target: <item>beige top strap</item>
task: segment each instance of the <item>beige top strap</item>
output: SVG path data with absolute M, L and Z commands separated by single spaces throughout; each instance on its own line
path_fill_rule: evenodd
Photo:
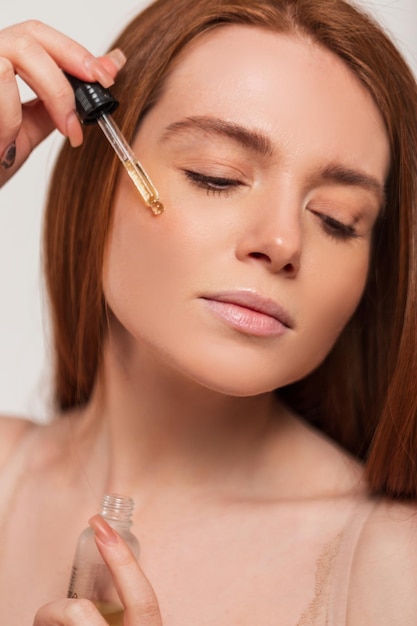
M 347 607 L 350 576 L 354 557 L 359 538 L 364 527 L 371 513 L 376 505 L 377 501 L 371 498 L 360 502 L 346 525 L 341 537 L 337 552 L 332 568 L 328 608 L 327 622 L 326 626 L 346 626 Z

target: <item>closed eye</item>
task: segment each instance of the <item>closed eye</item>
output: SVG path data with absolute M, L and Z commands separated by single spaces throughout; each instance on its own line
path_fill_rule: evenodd
M 246 184 L 237 179 L 225 177 L 212 176 L 191 170 L 183 170 L 185 175 L 191 182 L 195 186 L 206 191 L 209 194 L 226 194 L 234 189 L 245 185 Z
M 311 211 L 314 215 L 318 217 L 321 223 L 323 229 L 326 234 L 335 239 L 340 240 L 344 240 L 355 239 L 359 237 L 353 225 L 344 223 L 328 215 L 315 211 Z

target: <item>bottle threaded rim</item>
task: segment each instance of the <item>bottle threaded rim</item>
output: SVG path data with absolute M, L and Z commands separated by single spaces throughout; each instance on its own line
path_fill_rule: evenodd
M 102 500 L 102 509 L 101 514 L 109 519 L 112 519 L 122 521 L 130 521 L 134 507 L 134 502 L 132 498 L 118 494 L 112 493 L 110 494 L 105 494 Z

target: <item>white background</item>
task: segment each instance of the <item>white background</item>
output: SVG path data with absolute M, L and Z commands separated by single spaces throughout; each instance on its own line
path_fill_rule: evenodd
M 47 314 L 42 295 L 42 281 L 40 269 L 40 238 L 43 202 L 53 157 L 62 140 L 56 131 L 32 156 L 22 169 L 0 192 L 0 277 L 1 293 L 0 316 L 0 410 L 2 414 L 22 415 L 38 420 L 44 420 L 49 414 L 49 351 Z M 42 20 L 81 42 L 95 54 L 103 52 L 128 20 L 147 4 L 147 0 L 119 0 L 115 3 L 104 3 L 100 0 L 74 0 L 64 3 L 53 0 L 19 0 L 7 3 L 2 0 L 0 28 L 31 18 Z M 392 34 L 417 74 L 417 0 L 364 0 L 361 4 L 370 9 Z

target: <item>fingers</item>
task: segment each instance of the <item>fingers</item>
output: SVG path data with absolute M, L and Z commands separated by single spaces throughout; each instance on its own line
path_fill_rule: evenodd
M 123 621 L 123 626 L 163 626 L 157 599 L 153 590 L 138 564 L 136 559 L 125 542 L 121 538 L 105 521 L 99 514 L 90 519 L 90 524 L 94 530 L 97 545 L 112 575 L 117 590 L 125 609 Z M 91 601 L 82 599 L 66 599 L 47 604 L 39 610 L 34 619 L 33 626 L 107 626 L 107 622 L 99 613 Z
M 0 42 L 0 57 L 7 59 L 10 73 L 10 68 L 24 80 L 44 104 L 55 125 L 64 135 L 68 135 L 67 122 L 68 117 L 74 109 L 74 98 L 72 90 L 61 70 L 75 74 L 84 80 L 99 81 L 104 87 L 108 87 L 114 82 L 115 68 L 107 64 L 107 68 L 86 49 L 75 41 L 43 23 L 35 21 L 29 21 L 4 30 Z M 80 138 L 76 137 L 76 144 Z
M 106 621 L 100 615 L 94 606 L 89 600 L 80 600 L 67 599 L 50 603 L 42 607 L 37 613 L 32 626 L 108 626 Z
M 125 57 L 118 49 L 97 59 L 85 48 L 70 38 L 43 23 L 35 21 L 28 21 L 0 31 L 0 163 L 7 163 L 4 156 L 12 143 L 16 141 L 18 159 L 21 163 L 26 157 L 29 151 L 55 127 L 64 135 L 68 137 L 73 147 L 82 144 L 82 128 L 75 114 L 74 94 L 62 70 L 73 74 L 86 81 L 99 82 L 106 88 L 113 84 L 118 70 L 124 65 Z M 21 104 L 16 75 L 20 77 L 34 92 L 40 104 L 29 107 Z
M 0 58 L 0 92 L 2 95 L 0 101 L 0 118 L 1 122 L 0 131 L 0 163 L 3 168 L 8 169 L 13 163 L 10 158 L 10 152 L 13 146 L 21 124 L 22 119 L 19 93 L 15 79 L 13 65 L 6 59 Z
M 161 614 L 155 593 L 140 567 L 136 559 L 126 544 L 121 538 L 105 521 L 99 514 L 90 519 L 90 525 L 94 529 L 97 546 L 111 573 L 118 593 L 125 608 L 124 626 L 162 626 Z
M 113 75 L 119 71 L 123 67 L 126 62 L 126 57 L 120 49 L 113 49 L 104 56 L 99 57 L 100 63 Z

